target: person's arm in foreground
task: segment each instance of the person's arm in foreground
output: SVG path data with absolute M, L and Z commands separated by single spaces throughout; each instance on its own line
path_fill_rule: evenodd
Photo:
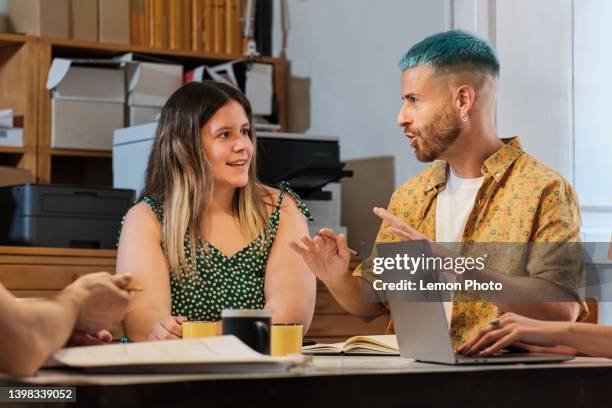
M 141 202 L 130 209 L 126 216 L 122 230 L 118 249 L 116 270 L 118 274 L 130 273 L 133 277 L 134 286 L 144 287 L 144 291 L 136 294 L 130 305 L 123 322 L 125 333 L 131 341 L 138 341 L 172 339 L 182 338 L 182 328 L 181 324 L 184 318 L 171 316 L 171 294 L 169 276 L 169 267 L 162 249 L 162 230 L 153 212 L 149 210 L 145 203 Z
M 304 236 L 299 244 L 296 239 L 290 243 L 292 249 L 300 254 L 310 269 L 327 287 L 334 297 L 346 311 L 352 314 L 369 320 L 387 312 L 380 302 L 373 302 L 362 299 L 361 285 L 370 285 L 362 277 L 354 277 L 349 269 L 350 253 L 345 236 L 341 234 L 336 236 L 331 229 L 323 228 L 314 239 Z
M 111 276 L 106 272 L 85 275 L 67 287 L 54 300 L 44 301 L 19 302 L 0 284 L 0 359 L 0 371 L 16 376 L 30 376 L 57 350 L 66 344 L 74 330 L 82 333 L 95 333 L 121 320 L 129 301 L 129 294 L 123 290 L 131 280 L 130 276 Z
M 304 335 L 308 330 L 313 316 L 316 296 L 316 280 L 301 257 L 289 248 L 289 242 L 308 234 L 308 229 L 306 219 L 292 199 L 286 197 L 281 206 L 280 225 L 266 265 L 264 287 L 266 302 L 265 308 L 272 310 L 272 323 L 301 323 L 304 327 Z
M 575 354 L 612 358 L 612 327 L 586 323 L 541 321 L 531 319 L 511 313 L 507 313 L 498 318 L 498 325 L 490 325 L 483 328 L 472 338 L 458 348 L 457 352 L 468 355 L 476 354 L 488 355 L 509 346 L 513 346 L 533 351 Z

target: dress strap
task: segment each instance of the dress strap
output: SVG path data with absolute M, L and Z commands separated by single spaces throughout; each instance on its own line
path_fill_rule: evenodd
M 164 207 L 163 203 L 158 202 L 152 197 L 147 195 L 139 199 L 137 203 L 144 201 L 149 208 L 156 216 L 161 224 L 163 224 L 164 216 Z
M 280 211 L 280 206 L 285 194 L 287 194 L 293 198 L 300 211 L 310 222 L 314 221 L 310 210 L 305 204 L 296 192 L 291 189 L 289 182 L 284 181 L 279 184 L 280 194 L 278 200 L 276 204 L 276 211 Z

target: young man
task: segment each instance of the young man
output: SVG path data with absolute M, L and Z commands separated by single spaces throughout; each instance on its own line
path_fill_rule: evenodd
M 64 289 L 55 299 L 48 301 L 19 302 L 0 284 L 0 371 L 15 376 L 30 376 L 57 350 L 71 340 L 79 344 L 96 344 L 110 341 L 110 334 L 104 329 L 122 320 L 129 302 L 129 295 L 126 289 L 131 280 L 131 275 L 118 275 L 112 276 L 106 272 L 100 272 L 83 276 Z
M 376 243 L 419 240 L 461 243 L 559 243 L 579 241 L 580 217 L 576 195 L 571 185 L 558 174 L 523 151 L 519 138 L 499 139 L 495 127 L 496 97 L 500 66 L 495 53 L 488 43 L 465 32 L 453 30 L 428 37 L 411 48 L 400 61 L 402 98 L 403 102 L 397 120 L 419 161 L 436 162 L 403 185 L 392 195 L 388 210 L 374 207 L 374 213 L 383 220 Z M 502 272 L 525 277 L 518 280 L 496 272 L 496 280 L 518 293 L 547 293 L 547 299 L 571 298 L 575 301 L 526 303 L 514 302 L 454 302 L 447 312 L 451 317 L 451 333 L 454 344 L 461 343 L 479 327 L 486 324 L 504 310 L 539 319 L 573 321 L 588 312 L 576 293 L 582 271 L 579 266 L 570 271 L 536 267 L 530 262 L 525 269 L 516 262 Z M 352 275 L 348 269 L 350 255 L 344 235 L 335 236 L 331 230 L 325 229 L 314 240 L 304 236 L 302 243 L 292 242 L 291 247 L 303 256 L 313 273 L 324 282 L 341 305 L 350 312 L 368 319 L 386 312 L 385 304 L 365 301 L 360 296 L 360 284 L 368 284 L 361 276 L 361 266 Z

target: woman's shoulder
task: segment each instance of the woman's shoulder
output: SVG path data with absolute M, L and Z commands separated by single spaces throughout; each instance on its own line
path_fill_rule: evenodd
M 148 203 L 144 201 L 140 201 L 130 208 L 125 216 L 123 223 L 123 229 L 127 228 L 140 230 L 145 232 L 149 232 L 153 231 L 161 233 L 161 227 L 157 216 L 154 211 Z

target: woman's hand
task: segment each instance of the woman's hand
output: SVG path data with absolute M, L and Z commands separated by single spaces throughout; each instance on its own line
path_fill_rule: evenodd
M 457 348 L 457 352 L 461 354 L 468 355 L 478 354 L 482 356 L 489 355 L 511 345 L 524 349 L 533 349 L 533 346 L 546 348 L 560 346 L 558 341 L 562 334 L 567 328 L 567 322 L 559 322 L 543 321 L 531 319 L 512 313 L 506 313 L 497 319 L 492 320 L 489 325 L 480 329 L 478 333 Z
M 149 335 L 149 340 L 171 340 L 182 339 L 182 323 L 188 319 L 182 316 L 170 316 L 155 323 L 152 327 L 152 329 Z

